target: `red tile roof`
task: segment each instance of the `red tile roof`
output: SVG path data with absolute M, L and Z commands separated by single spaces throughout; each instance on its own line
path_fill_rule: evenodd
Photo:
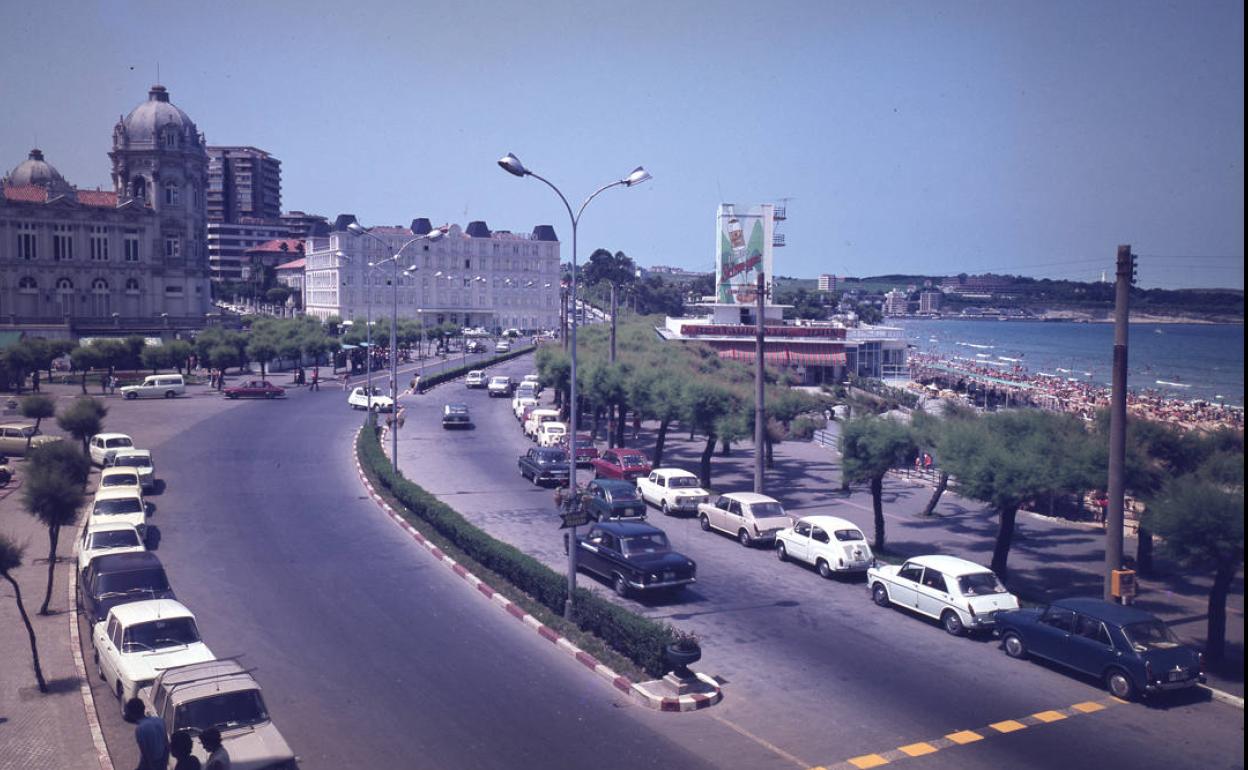
M 304 270 L 307 259 L 301 258 L 276 266 L 275 270 Z
M 115 208 L 118 204 L 118 197 L 116 192 L 96 190 L 77 190 L 77 198 L 79 203 L 87 206 L 108 207 Z
M 4 197 L 8 200 L 16 202 L 47 203 L 47 190 L 43 187 L 36 185 L 2 185 Z
M 303 253 L 304 245 L 302 240 L 298 239 L 277 239 L 268 241 L 246 250 L 246 254 L 281 253 L 287 253 L 292 254 Z

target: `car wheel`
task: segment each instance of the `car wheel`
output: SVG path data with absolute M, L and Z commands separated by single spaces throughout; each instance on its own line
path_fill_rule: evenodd
M 137 399 L 137 394 L 132 392 L 125 394 L 124 398 L 127 400 L 133 400 Z
M 872 598 L 876 605 L 885 608 L 889 607 L 891 603 L 888 592 L 884 585 L 880 583 L 876 583 L 873 587 L 872 592 Z
M 173 391 L 168 391 L 164 393 L 164 398 L 169 399 L 176 397 L 176 393 Z
M 833 572 L 830 567 L 827 561 L 819 559 L 816 565 L 816 568 L 820 576 L 825 579 L 829 579 L 833 576 Z
M 1111 669 L 1106 675 L 1105 680 L 1107 688 L 1112 695 L 1121 700 L 1132 700 L 1135 694 L 1136 688 L 1134 684 L 1128 675 L 1120 669 Z
M 945 631 L 951 635 L 956 636 L 960 636 L 964 634 L 965 628 L 958 613 L 952 610 L 946 610 L 941 617 L 941 624 Z
M 94 661 L 98 677 L 102 681 L 106 681 L 106 677 L 103 670 L 101 665 L 99 656 L 98 651 L 94 651 Z
M 114 693 L 118 701 L 122 701 L 123 697 L 123 687 L 119 679 L 116 683 Z M 124 702 L 123 705 L 124 708 Z
M 237 394 L 229 393 L 227 393 L 226 396 L 227 398 L 233 400 L 238 398 Z
M 671 514 L 669 507 L 665 499 L 661 503 L 661 512 L 666 516 L 670 516 Z
M 708 516 L 705 514 L 700 514 L 699 520 L 700 528 L 704 531 L 710 531 L 711 527 L 710 525 Z
M 267 393 L 266 392 L 265 397 L 269 399 L 272 399 L 276 397 L 276 393 Z
M 1004 635 L 1003 642 L 1003 647 L 1007 655 L 1012 658 L 1021 659 L 1026 657 L 1027 653 L 1026 646 L 1020 636 L 1014 632 L 1008 632 Z
M 750 547 L 752 544 L 752 540 L 747 530 L 741 529 L 738 533 L 737 538 L 738 542 L 744 547 Z
M 621 597 L 627 598 L 629 594 L 629 587 L 623 577 L 616 574 L 613 587 L 616 594 Z
M 785 546 L 783 542 L 778 542 L 776 546 L 777 559 L 782 562 L 787 561 L 787 551 Z

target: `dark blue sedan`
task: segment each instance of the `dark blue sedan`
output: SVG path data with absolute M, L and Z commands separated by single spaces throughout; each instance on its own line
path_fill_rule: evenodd
M 1092 598 L 1070 598 L 1056 601 L 1045 608 L 1008 611 L 997 614 L 997 626 L 1006 653 L 1013 658 L 1032 656 L 1046 659 L 1100 679 L 1114 696 L 1127 700 L 1137 695 L 1190 687 L 1205 682 L 1201 655 L 1180 642 L 1162 621 L 1145 611 Z
M 665 533 L 661 530 L 640 522 L 629 522 L 614 520 L 593 525 L 585 536 L 577 536 L 577 568 L 595 574 L 609 581 L 620 596 L 627 596 L 634 591 L 645 593 L 678 590 L 696 581 L 696 565 L 694 561 L 671 549 Z

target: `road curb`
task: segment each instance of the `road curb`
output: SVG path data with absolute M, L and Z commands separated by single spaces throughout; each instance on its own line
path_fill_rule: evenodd
M 83 656 L 78 625 L 78 616 L 76 600 L 77 568 L 71 568 L 68 583 L 69 608 L 67 612 L 70 629 L 71 651 L 76 673 L 80 680 L 80 693 L 83 701 L 88 727 L 100 766 L 102 770 L 113 770 L 114 766 L 99 721 Z
M 352 443 L 352 458 L 361 482 L 374 502 L 388 515 L 391 520 L 453 572 L 476 589 L 481 595 L 585 667 L 620 691 L 647 707 L 660 711 L 677 713 L 705 709 L 721 701 L 723 696 L 722 689 L 714 679 L 701 673 L 694 672 L 701 682 L 713 690 L 712 694 L 694 694 L 675 697 L 657 694 L 619 674 L 538 620 L 450 557 L 409 523 L 376 491 L 366 475 L 358 457 L 357 443 Z
M 1244 710 L 1244 698 L 1206 685 L 1200 685 L 1201 688 L 1209 692 L 1213 700 L 1220 702 L 1240 710 Z

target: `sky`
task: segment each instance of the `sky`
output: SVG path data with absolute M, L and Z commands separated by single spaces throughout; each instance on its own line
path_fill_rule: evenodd
M 1244 287 L 1244 22 L 1242 1 L 878 2 L 502 0 L 194 3 L 179 0 L 30 3 L 0 3 L 3 117 L 0 121 L 0 168 L 13 169 L 36 143 L 71 184 L 110 188 L 108 152 L 115 121 L 143 101 L 157 77 L 212 144 L 254 145 L 282 160 L 283 208 L 322 214 L 354 213 L 364 224 L 406 224 L 416 217 L 527 232 L 536 224 L 553 224 L 570 256 L 570 219 L 555 194 L 538 181 L 507 176 L 495 162 L 508 151 L 560 188 L 576 207 L 589 193 L 643 165 L 655 178 L 641 186 L 609 190 L 588 206 L 579 226 L 580 259 L 599 247 L 627 253 L 640 264 L 713 269 L 716 204 L 786 203 L 785 247 L 776 250 L 775 272 L 786 276 L 999 273 L 1091 280 L 1113 275 L 1117 244 L 1133 246 L 1143 287 Z

